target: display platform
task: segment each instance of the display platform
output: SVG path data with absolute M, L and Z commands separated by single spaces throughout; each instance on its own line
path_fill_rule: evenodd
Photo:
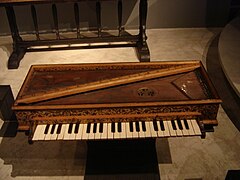
M 223 30 L 220 36 L 219 41 L 218 47 L 219 51 L 219 55 L 223 70 L 225 75 L 233 89 L 236 93 L 240 100 L 240 77 L 239 79 L 240 73 L 240 16 L 238 16 L 238 17 L 231 21 Z

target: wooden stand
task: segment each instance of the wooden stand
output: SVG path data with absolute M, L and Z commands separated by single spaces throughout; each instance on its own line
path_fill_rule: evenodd
M 61 0 L 50 1 L 44 0 L 36 0 L 32 1 L 28 0 L 4 0 L 0 2 L 0 6 L 4 6 L 5 7 L 12 36 L 13 42 L 13 51 L 9 58 L 8 63 L 8 69 L 15 69 L 19 67 L 19 63 L 24 56 L 26 52 L 36 51 L 51 50 L 61 50 L 77 48 L 86 48 L 81 46 L 67 47 L 60 47 L 50 48 L 49 46 L 54 45 L 84 44 L 87 43 L 91 45 L 87 47 L 90 48 L 97 48 L 102 47 L 106 48 L 117 47 L 136 47 L 137 56 L 140 61 L 150 61 L 150 54 L 146 40 L 147 40 L 146 31 L 146 24 L 148 4 L 148 0 L 140 0 L 139 7 L 139 35 L 132 35 L 125 31 L 122 22 L 122 0 L 118 0 L 118 35 L 116 36 L 111 35 L 106 37 L 102 35 L 101 12 L 101 0 L 96 0 L 96 9 L 97 29 L 97 33 L 96 37 L 84 37 L 80 35 L 79 20 L 79 10 L 77 1 L 71 0 L 66 2 L 74 3 L 73 8 L 75 16 L 76 29 L 76 38 L 61 38 L 58 25 L 58 14 L 57 7 L 55 3 L 64 3 L 67 1 Z M 38 26 L 38 22 L 37 13 L 34 5 L 39 3 L 52 4 L 52 14 L 54 22 L 54 30 L 56 34 L 56 39 L 46 40 L 41 40 Z M 33 22 L 35 29 L 36 40 L 28 40 L 26 41 L 22 39 L 19 33 L 15 13 L 13 7 L 17 5 L 31 5 L 31 14 Z M 92 46 L 91 43 L 109 43 L 106 45 L 96 45 Z M 37 48 L 37 46 L 48 46 L 47 48 Z M 119 44 L 110 44 L 116 42 Z M 29 49 L 29 47 L 35 47 L 33 48 Z M 81 1 L 85 0 L 78 0 Z

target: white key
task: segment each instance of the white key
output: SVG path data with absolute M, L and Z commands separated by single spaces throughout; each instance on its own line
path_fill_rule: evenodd
M 139 123 L 140 132 L 139 130 L 139 137 L 144 138 L 146 137 L 146 131 L 143 131 L 143 123 L 141 120 Z
M 57 132 L 58 124 L 55 124 L 55 126 L 53 134 L 52 133 L 50 139 L 52 140 L 56 140 L 57 138 Z
M 133 122 L 133 133 L 132 134 L 133 138 L 138 138 L 139 136 L 139 134 L 136 130 L 136 122 Z
M 173 129 L 171 121 L 166 121 L 168 122 L 168 126 L 170 134 L 170 136 L 176 136 L 176 131 Z
M 121 132 L 119 132 L 118 125 L 119 127 L 118 122 L 115 123 L 115 128 L 114 139 L 117 139 L 121 138 Z M 120 125 L 122 126 L 122 124 Z M 122 128 L 123 127 L 121 127 L 121 128 Z
M 57 140 L 63 140 L 64 138 L 65 132 L 67 128 L 66 129 L 67 124 L 62 124 L 61 130 L 57 137 Z
M 124 122 L 121 123 L 122 127 L 122 132 L 119 134 L 121 134 L 121 138 L 124 139 L 128 138 L 127 137 L 126 130 L 126 123 Z
M 183 132 L 183 136 L 188 136 L 189 134 L 189 133 L 184 124 L 184 120 L 181 120 L 181 123 L 183 127 L 182 134 Z
M 128 121 L 126 124 L 126 132 L 127 138 L 132 138 L 133 137 L 132 133 L 133 134 L 130 130 L 130 125 Z
M 158 131 L 157 130 L 158 137 L 164 137 L 164 131 L 161 130 L 160 121 L 157 121 Z
M 176 132 L 177 136 L 183 136 L 182 130 L 180 130 L 178 124 L 177 120 L 174 120 L 175 124 L 177 128 Z
M 193 135 L 195 135 L 195 133 L 192 126 L 191 120 L 187 120 L 187 123 L 189 127 L 189 130 L 188 131 L 190 136 Z
M 83 124 L 83 130 L 82 135 L 82 139 L 86 140 L 87 139 L 88 139 L 87 126 L 89 124 Z
M 94 135 L 93 131 L 94 127 L 94 123 L 91 123 L 90 129 L 90 133 L 88 133 L 88 139 L 90 139 L 90 140 L 94 139 Z
M 88 139 L 93 140 L 95 135 L 94 130 L 93 132 L 94 128 L 94 123 L 91 123 L 90 128 L 90 132 L 88 134 Z
M 152 137 L 151 133 L 150 124 L 152 122 L 148 121 L 145 121 L 146 127 L 146 132 L 145 133 L 146 137 Z
M 164 133 L 164 137 L 170 137 L 170 134 L 168 126 L 168 121 L 163 121 L 164 126 L 165 130 Z
M 192 121 L 191 119 L 191 121 L 193 128 L 194 131 L 196 135 L 202 135 L 201 131 L 197 122 L 194 118 Z
M 44 125 L 37 125 L 37 126 L 32 139 L 33 141 L 38 140 L 43 140 L 45 136 L 44 131 L 46 127 L 46 124 L 42 124 Z
M 79 124 L 79 129 L 77 134 L 76 135 L 76 140 L 78 140 L 82 139 L 83 129 L 83 124 Z
M 94 136 L 95 139 L 101 139 L 101 133 L 99 132 L 100 124 L 101 123 L 97 123 L 96 126 L 96 132 Z
M 112 130 L 111 127 L 112 129 L 111 125 L 113 124 L 109 123 L 107 124 L 108 128 L 107 132 L 108 134 L 108 139 L 113 139 L 114 137 L 113 132 L 112 134 Z
M 69 140 L 70 134 L 68 133 L 69 127 L 70 124 L 66 124 L 66 128 L 63 139 L 65 140 Z
M 103 131 L 101 135 L 101 139 L 107 139 L 108 137 L 108 123 L 103 123 Z
M 69 136 L 69 140 L 75 140 L 76 134 L 74 133 L 76 125 L 77 124 L 73 124 L 72 126 L 72 130 Z
M 150 125 L 150 129 L 152 137 L 157 137 L 158 136 L 157 131 L 154 130 L 154 127 L 153 122 L 149 122 L 151 123 L 148 125 Z
M 52 140 L 50 139 L 51 137 L 51 133 L 50 133 L 52 128 L 52 124 L 50 124 L 47 134 L 45 136 L 44 140 Z

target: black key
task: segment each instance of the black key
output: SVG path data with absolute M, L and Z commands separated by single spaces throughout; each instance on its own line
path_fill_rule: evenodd
M 136 131 L 139 132 L 140 132 L 139 122 L 137 122 L 139 121 L 135 122 L 136 127 Z
M 62 126 L 62 124 L 59 124 L 57 130 L 57 134 L 60 134 Z
M 99 130 L 100 133 L 103 133 L 103 123 L 100 123 Z
M 146 126 L 145 121 L 142 121 L 142 129 L 145 133 L 146 131 Z
M 94 123 L 93 126 L 93 133 L 96 133 L 97 131 L 97 123 Z
M 77 123 L 76 122 L 74 133 L 77 134 L 79 129 L 79 125 L 81 124 Z
M 183 130 L 183 125 L 182 127 L 181 120 L 179 119 L 177 119 L 177 123 L 180 130 Z
M 68 132 L 68 134 L 71 134 L 72 133 L 73 125 L 71 122 L 69 125 Z
M 184 126 L 185 124 L 186 129 L 189 129 L 188 123 L 186 119 L 182 120 L 184 121 Z
M 155 121 L 153 121 L 154 130 L 157 131 L 158 131 L 158 129 L 157 122 Z
M 171 125 L 172 123 L 173 130 L 177 130 L 176 125 L 174 121 L 175 120 L 171 120 Z
M 86 133 L 90 133 L 91 127 L 91 123 L 89 123 L 88 122 L 87 127 Z
M 122 126 L 121 122 L 118 122 L 118 132 L 122 132 L 122 127 L 121 124 Z
M 130 130 L 130 132 L 133 132 L 133 122 L 129 122 Z
M 50 126 L 48 123 L 45 129 L 44 134 L 47 134 Z
M 53 124 L 51 130 L 50 134 L 53 134 L 55 129 L 56 124 Z
M 115 123 L 113 121 L 111 124 L 111 132 L 114 133 L 115 131 Z
M 165 129 L 163 121 L 160 121 L 160 125 L 161 131 L 165 131 Z

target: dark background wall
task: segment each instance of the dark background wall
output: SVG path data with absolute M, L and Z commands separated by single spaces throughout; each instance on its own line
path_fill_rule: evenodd
M 147 24 L 148 28 L 178 28 L 185 27 L 183 28 L 198 27 L 223 27 L 229 19 L 229 15 L 231 10 L 231 0 L 148 0 L 148 17 Z M 138 10 L 139 0 L 123 0 L 123 9 L 124 13 L 123 18 L 123 22 L 127 29 L 134 29 L 138 28 Z M 88 1 L 86 2 L 79 2 L 80 14 L 81 28 L 91 28 L 96 26 L 95 1 Z M 117 2 L 113 1 L 106 1 L 102 3 L 102 23 L 104 28 L 114 29 L 117 25 Z M 57 4 L 59 17 L 59 27 L 64 30 L 75 28 L 73 9 L 73 3 L 65 3 L 63 4 Z M 30 6 L 19 6 L 15 7 L 15 11 L 20 32 L 26 33 L 34 30 L 31 15 Z M 53 19 L 51 13 L 51 6 L 47 5 L 37 5 L 36 9 L 39 16 L 39 29 L 42 31 L 50 29 L 53 27 Z M 1 6 L 0 11 L 0 35 L 10 34 L 5 9 Z

